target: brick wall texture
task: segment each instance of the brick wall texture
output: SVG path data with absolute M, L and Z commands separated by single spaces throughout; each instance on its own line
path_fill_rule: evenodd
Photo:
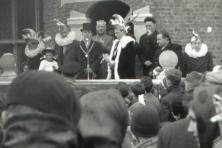
M 195 29 L 200 35 L 204 41 L 208 45 L 209 49 L 213 54 L 215 62 L 215 64 L 222 64 L 219 62 L 222 58 L 222 0 L 120 0 L 126 3 L 134 10 L 144 7 L 146 5 L 150 5 L 150 12 L 153 14 L 157 21 L 158 29 L 164 29 L 168 31 L 172 39 L 172 41 L 181 45 L 184 47 L 190 39 L 192 29 Z M 61 7 L 60 0 L 44 0 L 44 28 L 46 33 L 53 34 L 55 31 L 55 26 L 52 22 L 53 18 L 58 18 L 64 20 L 69 17 L 70 10 L 73 10 L 85 13 L 90 6 L 96 2 L 81 2 L 69 4 L 66 4 Z M 209 26 L 213 28 L 212 33 L 206 33 L 206 30 Z

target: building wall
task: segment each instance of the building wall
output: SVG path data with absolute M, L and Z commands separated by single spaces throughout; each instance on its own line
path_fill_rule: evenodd
M 122 0 L 130 6 L 134 10 L 144 7 L 146 5 L 150 5 L 150 12 L 153 14 L 157 21 L 158 29 L 164 29 L 169 32 L 173 42 L 181 44 L 184 47 L 186 43 L 190 40 L 192 28 L 198 31 L 203 40 L 207 43 L 210 51 L 212 51 L 215 61 L 215 63 L 219 63 L 222 58 L 222 4 L 222 0 L 159 0 Z M 70 4 L 66 4 L 61 7 L 60 0 L 44 0 L 44 25 L 45 31 L 51 34 L 56 31 L 56 27 L 53 22 L 53 18 L 60 18 L 62 21 L 69 17 L 70 10 L 74 10 L 85 13 L 90 6 L 96 2 L 79 2 Z M 212 33 L 206 33 L 207 27 L 212 27 L 213 29 Z

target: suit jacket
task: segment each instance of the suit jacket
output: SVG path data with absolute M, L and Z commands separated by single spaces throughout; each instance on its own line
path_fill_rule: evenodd
M 114 66 L 113 71 L 111 69 L 109 65 L 108 72 L 108 79 L 110 79 L 112 74 L 113 74 L 115 79 L 128 79 L 135 78 L 135 62 L 136 52 L 135 45 L 135 41 L 132 37 L 128 36 L 123 36 L 120 40 L 116 39 L 117 40 L 114 40 L 112 48 L 110 54 L 110 60 L 114 62 Z
M 181 46 L 177 44 L 169 43 L 166 47 L 162 49 L 160 48 L 159 47 L 155 53 L 155 66 L 159 66 L 159 57 L 162 52 L 166 50 L 171 50 L 175 52 L 177 54 L 178 58 L 178 63 L 176 67 L 176 68 L 180 68 L 183 62 L 182 48 Z
M 92 40 L 90 43 L 88 49 L 86 46 L 84 42 L 82 41 L 78 42 L 78 41 L 73 43 L 72 45 L 72 49 L 65 55 L 64 64 L 68 62 L 72 62 L 73 61 L 79 63 L 80 67 L 77 78 L 80 79 L 87 79 L 87 71 L 86 73 L 87 64 L 89 64 L 89 67 L 92 69 L 93 73 L 93 74 L 90 74 L 91 79 L 94 74 L 93 78 L 94 77 L 96 79 L 100 78 L 99 73 L 99 71 L 101 63 L 102 55 L 105 51 L 101 44 Z M 88 60 L 90 61 L 87 61 Z
M 148 34 L 144 34 L 140 37 L 139 46 L 139 53 L 138 51 L 139 58 L 143 66 L 144 73 L 147 73 L 154 68 L 155 64 L 154 61 L 155 57 L 155 53 L 158 48 L 157 41 L 157 32 L 155 32 L 149 36 L 146 35 Z M 145 67 L 144 62 L 148 60 L 151 61 L 153 64 L 149 67 Z
M 186 119 L 179 120 L 175 122 L 168 124 L 162 127 L 159 132 L 158 138 L 158 148 L 198 148 L 197 142 L 192 134 L 193 133 L 188 132 L 187 129 L 190 122 L 190 119 L 188 118 L 184 118 Z

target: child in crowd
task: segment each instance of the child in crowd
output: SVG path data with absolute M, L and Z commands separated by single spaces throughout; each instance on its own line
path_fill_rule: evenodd
M 39 68 L 40 71 L 46 71 L 50 72 L 54 71 L 58 69 L 58 65 L 57 60 L 56 62 L 54 58 L 55 52 L 55 50 L 51 48 L 48 48 L 43 51 L 44 55 L 44 58 L 41 62 Z

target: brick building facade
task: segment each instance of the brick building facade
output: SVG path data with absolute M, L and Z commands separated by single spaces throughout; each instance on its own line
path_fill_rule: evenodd
M 132 10 L 136 10 L 143 7 L 147 5 L 150 7 L 150 11 L 156 19 L 158 25 L 158 29 L 164 29 L 169 32 L 173 42 L 180 44 L 184 47 L 186 43 L 190 40 L 191 32 L 193 28 L 198 31 L 204 42 L 208 44 L 209 49 L 213 54 L 216 63 L 220 63 L 219 62 L 222 58 L 222 1 L 220 0 L 164 0 L 120 0 L 131 6 Z M 44 30 L 50 34 L 56 31 L 55 25 L 53 22 L 53 18 L 58 18 L 62 20 L 69 18 L 70 11 L 73 10 L 83 13 L 85 13 L 90 6 L 97 2 L 88 0 L 72 0 L 76 2 L 74 2 L 65 4 L 61 6 L 61 0 L 44 0 L 43 2 L 44 16 Z M 207 27 L 212 27 L 212 33 L 206 33 Z

